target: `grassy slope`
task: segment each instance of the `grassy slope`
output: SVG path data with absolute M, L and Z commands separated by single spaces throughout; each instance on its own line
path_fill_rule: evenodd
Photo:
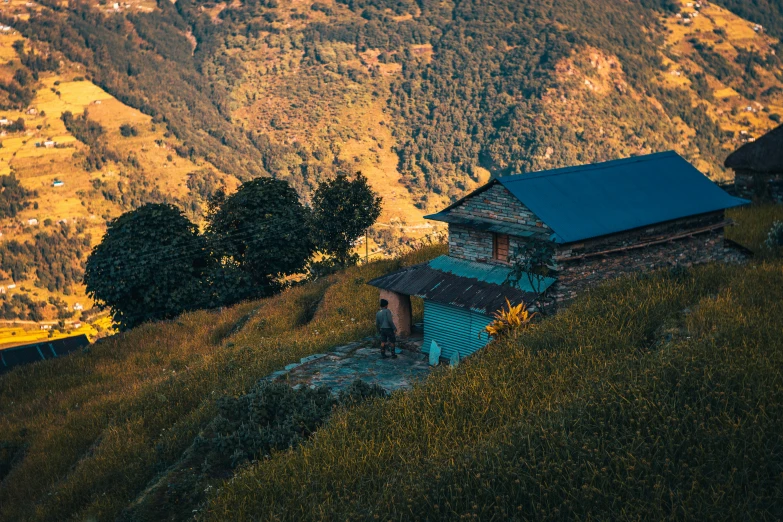
M 219 519 L 240 514 L 264 519 L 265 510 L 318 519 L 336 511 L 354 517 L 378 500 L 381 512 L 405 515 L 410 497 L 417 509 L 431 509 L 433 504 L 423 497 L 433 480 L 444 499 L 452 485 L 468 481 L 464 468 L 450 468 L 449 461 L 461 462 L 492 480 L 519 480 L 484 456 L 517 451 L 527 424 L 551 429 L 547 422 L 560 423 L 583 410 L 588 392 L 604 402 L 618 399 L 610 391 L 590 388 L 600 382 L 631 387 L 641 399 L 652 380 L 623 381 L 623 376 L 655 375 L 681 348 L 693 351 L 692 362 L 716 363 L 697 350 L 708 340 L 746 338 L 747 355 L 773 357 L 775 353 L 753 353 L 757 337 L 777 327 L 781 271 L 779 263 L 750 268 L 703 267 L 676 278 L 664 276 L 627 281 L 601 291 L 523 337 L 527 351 L 512 343 L 495 345 L 454 372 L 444 371 L 423 386 L 380 405 L 339 417 L 302 450 L 255 465 L 219 490 L 207 515 Z M 190 313 L 175 321 L 147 325 L 93 346 L 89 352 L 20 368 L 0 379 L 0 520 L 114 519 L 169 467 L 176 464 L 202 427 L 213 417 L 215 397 L 242 394 L 260 377 L 298 358 L 370 333 L 377 292 L 363 282 L 397 267 L 399 261 L 384 261 L 349 270 L 323 282 L 299 287 L 272 298 L 219 311 Z M 783 219 L 783 206 L 769 206 L 735 212 L 734 238 L 758 249 L 772 220 Z M 734 311 L 720 320 L 745 321 L 739 334 L 735 323 L 717 323 L 712 331 L 715 310 L 724 313 L 727 306 Z M 438 254 L 439 248 L 429 248 L 402 261 L 410 264 Z M 456 513 L 467 509 L 465 494 L 450 499 Z M 677 343 L 646 351 L 656 341 L 669 336 Z M 598 442 L 609 444 L 617 434 L 600 431 Z M 507 489 L 507 496 L 519 498 L 520 490 Z M 356 481 L 373 485 L 369 491 L 358 486 Z M 681 312 L 686 306 L 695 312 L 684 317 Z M 386 480 L 402 489 L 382 487 Z M 349 500 L 357 492 L 362 505 Z M 318 480 L 300 482 L 305 474 Z
M 87 353 L 23 367 L 0 378 L 0 520 L 114 519 L 126 508 L 157 474 L 176 462 L 201 428 L 214 414 L 214 401 L 221 395 L 241 395 L 261 377 L 305 356 L 371 333 L 377 292 L 363 282 L 399 266 L 401 261 L 384 261 L 352 269 L 318 283 L 299 287 L 270 299 L 240 305 L 221 311 L 205 311 L 185 315 L 175 321 L 147 325 L 92 346 Z M 443 248 L 433 247 L 411 255 L 401 262 L 413 263 L 438 254 Z
M 454 370 L 444 369 L 409 393 L 342 413 L 303 447 L 258 463 L 229 481 L 215 493 L 204 517 L 209 520 L 237 519 L 288 520 L 426 519 L 593 518 L 661 519 L 666 517 L 704 519 L 777 518 L 783 513 L 781 473 L 783 469 L 783 385 L 780 316 L 783 311 L 783 268 L 779 260 L 742 267 L 712 265 L 683 272 L 622 280 L 582 297 L 568 310 L 520 336 L 490 346 Z M 772 217 L 779 220 L 783 212 L 779 206 L 735 212 L 739 225 L 732 235 L 756 248 Z

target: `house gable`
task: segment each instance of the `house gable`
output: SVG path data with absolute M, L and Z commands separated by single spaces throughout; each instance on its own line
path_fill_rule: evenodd
M 451 216 L 464 218 L 466 220 L 473 220 L 494 221 L 511 224 L 513 226 L 522 225 L 540 232 L 545 232 L 550 230 L 548 226 L 500 183 L 494 183 L 487 190 L 467 197 L 447 211 Z
M 548 226 L 500 183 L 492 182 L 481 190 L 471 194 L 436 215 L 427 217 L 449 223 L 449 255 L 466 261 L 493 262 L 494 238 L 498 235 L 508 236 L 508 252 L 512 253 L 528 238 L 533 237 L 548 240 L 553 232 Z

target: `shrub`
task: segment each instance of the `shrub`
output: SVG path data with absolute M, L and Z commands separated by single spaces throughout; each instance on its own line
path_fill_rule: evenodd
M 524 302 L 517 305 L 513 305 L 506 299 L 507 310 L 502 308 L 493 314 L 494 321 L 485 327 L 485 331 L 494 339 L 508 335 L 514 335 L 521 330 L 529 326 L 532 320 L 538 314 L 529 312 Z
M 138 129 L 134 126 L 130 124 L 126 123 L 120 126 L 120 132 L 123 137 L 132 137 L 138 135 Z
M 783 246 L 783 222 L 779 221 L 775 221 L 769 231 L 765 244 L 768 248 L 773 249 L 779 248 Z

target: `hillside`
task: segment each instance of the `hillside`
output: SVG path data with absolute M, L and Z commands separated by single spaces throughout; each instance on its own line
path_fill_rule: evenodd
M 437 372 L 410 392 L 341 413 L 299 450 L 278 452 L 269 459 L 209 475 L 209 463 L 193 467 L 191 453 L 227 403 L 222 398 L 248 394 L 258 379 L 295 360 L 370 334 L 378 291 L 363 283 L 404 264 L 420 262 L 440 254 L 443 247 L 431 247 L 398 260 L 374 262 L 266 299 L 216 311 L 189 313 L 173 321 L 149 324 L 100 342 L 81 353 L 20 368 L 0 377 L 0 513 L 2 520 L 117 519 L 135 520 L 190 519 L 195 509 L 203 519 L 287 519 L 372 518 L 374 514 L 398 518 L 435 518 L 518 510 L 509 502 L 537 491 L 545 497 L 523 505 L 522 513 L 530 517 L 555 508 L 580 516 L 612 513 L 610 493 L 618 495 L 632 513 L 681 507 L 698 517 L 760 508 L 770 497 L 768 474 L 780 466 L 780 428 L 779 321 L 782 284 L 780 258 L 760 259 L 745 267 L 711 266 L 620 281 L 579 300 L 573 307 L 513 341 L 494 344 L 452 370 Z M 760 246 L 772 220 L 783 219 L 780 207 L 754 207 L 736 212 L 732 238 L 764 253 Z M 521 468 L 508 464 L 529 453 L 535 456 L 536 468 Z M 720 473 L 713 499 L 702 487 L 713 473 Z M 228 436 L 216 446 L 231 455 L 236 443 Z M 563 487 L 579 497 L 562 506 Z M 689 492 L 687 498 L 659 496 L 670 491 Z M 496 491 L 499 499 L 484 498 L 482 491 Z M 761 404 L 768 415 L 756 415 Z M 692 479 L 702 485 L 691 491 Z
M 370 249 L 380 255 L 402 242 L 438 231 L 422 218 L 494 176 L 603 160 L 674 148 L 715 180 L 729 177 L 721 165 L 728 152 L 772 127 L 783 116 L 783 84 L 778 3 L 703 2 L 696 9 L 683 0 L 651 0 L 629 3 L 589 0 L 568 3 L 508 0 L 488 4 L 466 0 L 444 2 L 371 0 L 209 2 L 132 0 L 115 5 L 11 0 L 0 5 L 0 21 L 9 28 L 0 32 L 0 106 L 9 122 L 23 116 L 26 129 L 1 136 L 0 173 L 14 173 L 29 192 L 29 206 L 13 217 L 0 217 L 2 240 L 30 241 L 30 246 L 0 257 L 1 286 L 16 285 L 3 310 L 6 318 L 65 319 L 75 303 L 91 307 L 79 283 L 84 255 L 100 238 L 107 220 L 146 201 L 174 201 L 198 222 L 205 200 L 221 184 L 231 190 L 241 181 L 264 174 L 286 179 L 307 200 L 316 183 L 338 171 L 362 171 L 385 200 L 384 213 L 370 232 Z M 60 116 L 66 110 L 78 117 L 68 130 Z M 94 137 L 88 130 L 94 122 L 105 130 Z M 36 148 L 50 137 L 57 145 Z
M 179 157 L 174 150 L 182 144 L 162 125 L 139 111 L 122 103 L 102 89 L 84 78 L 81 66 L 66 62 L 55 72 L 38 72 L 29 103 L 24 109 L 4 108 L 2 118 L 10 121 L 23 120 L 25 129 L 3 131 L 0 152 L 0 176 L 13 175 L 31 193 L 26 199 L 26 207 L 2 220 L 2 245 L 0 249 L 0 284 L 5 302 L 2 319 L 78 320 L 80 314 L 73 307 L 88 309 L 92 306 L 81 283 L 81 264 L 89 251 L 101 238 L 108 220 L 145 202 L 172 202 L 182 206 L 195 220 L 200 220 L 202 207 L 211 190 L 221 185 L 232 191 L 239 183 L 235 177 L 222 174 L 206 161 Z M 21 71 L 34 72 L 22 64 L 14 46 L 23 43 L 22 52 L 31 56 L 38 52 L 33 45 L 13 30 L 0 34 L 0 75 L 11 77 Z M 83 114 L 100 129 L 98 137 L 77 136 L 79 119 Z M 77 124 L 69 129 L 61 116 L 66 112 L 74 114 Z M 131 129 L 128 137 L 121 134 L 123 124 Z M 30 301 L 14 301 L 15 297 L 28 296 Z

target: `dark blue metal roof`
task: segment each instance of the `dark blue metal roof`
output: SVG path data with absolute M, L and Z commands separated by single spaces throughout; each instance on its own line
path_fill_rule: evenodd
M 4 373 L 13 367 L 38 361 L 54 358 L 65 355 L 90 344 L 88 337 L 83 334 L 79 335 L 20 346 L 13 347 L 0 350 L 0 374 Z
M 672 151 L 601 163 L 498 178 L 497 180 L 554 231 L 552 238 L 555 242 L 566 243 L 619 232 L 694 215 L 702 214 L 747 204 L 749 201 L 729 195 L 678 154 Z

